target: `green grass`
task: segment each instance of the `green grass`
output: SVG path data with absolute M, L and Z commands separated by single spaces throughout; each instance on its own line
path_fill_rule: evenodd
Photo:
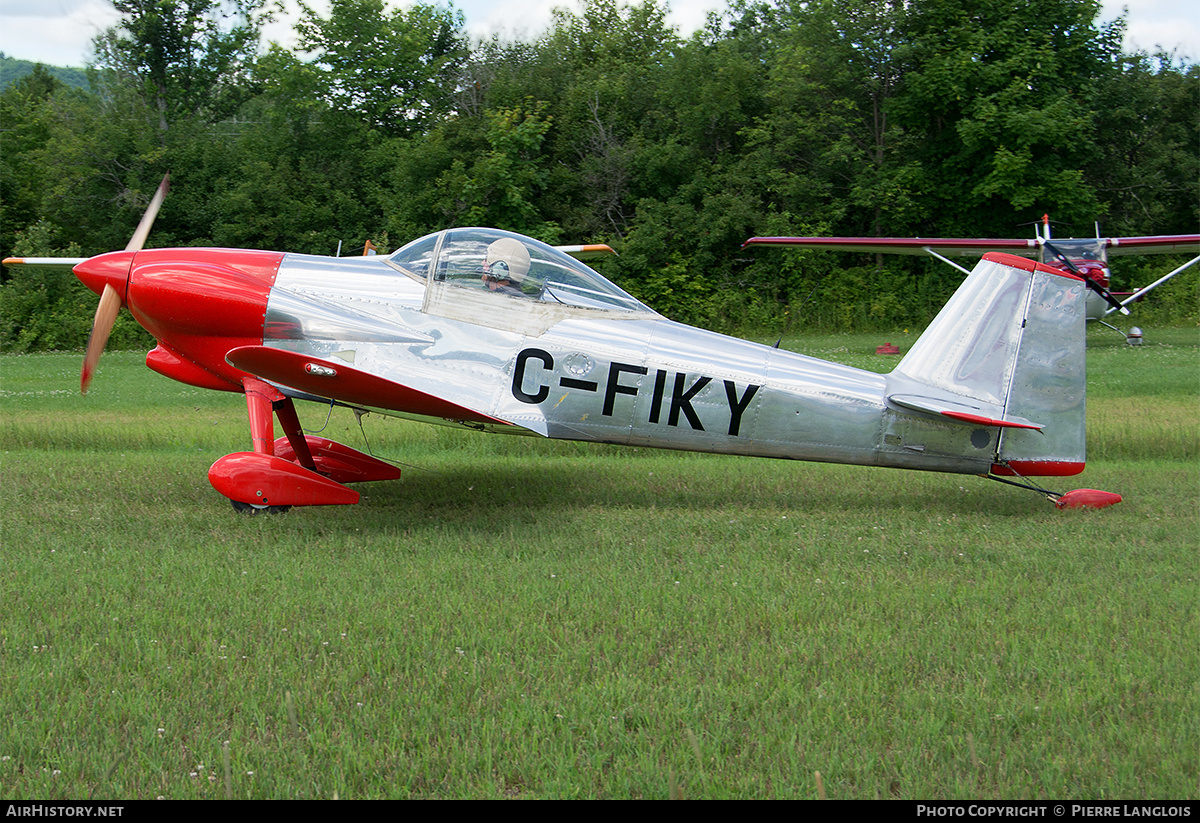
M 107 353 L 88 397 L 77 396 L 79 354 L 0 357 L 0 696 L 0 796 L 7 798 L 612 797 L 817 797 L 816 771 L 831 798 L 1195 798 L 1200 791 L 1200 710 L 1197 590 L 1200 505 L 1200 333 L 1191 328 L 1151 330 L 1142 350 L 1127 349 L 1113 332 L 1092 332 L 1089 353 L 1089 469 L 1066 483 L 1120 491 L 1126 501 L 1103 511 L 1058 511 L 1039 496 L 975 478 L 491 437 L 391 420 L 334 412 L 324 435 L 405 464 L 403 481 L 363 486 L 360 506 L 299 509 L 278 517 L 239 518 L 204 478 L 217 456 L 250 447 L 243 398 L 191 389 L 149 373 L 138 353 Z M 882 371 L 896 362 L 872 353 L 888 334 L 787 339 L 785 347 Z M 300 409 L 306 427 L 321 428 L 327 412 L 312 405 Z M 916 336 L 890 335 L 905 350 Z

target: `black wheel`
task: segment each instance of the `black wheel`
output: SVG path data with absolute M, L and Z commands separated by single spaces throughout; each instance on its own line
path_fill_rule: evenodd
M 290 510 L 291 506 L 286 505 L 274 506 L 261 506 L 230 499 L 233 509 L 238 513 L 250 516 L 254 516 L 260 514 L 281 514 Z

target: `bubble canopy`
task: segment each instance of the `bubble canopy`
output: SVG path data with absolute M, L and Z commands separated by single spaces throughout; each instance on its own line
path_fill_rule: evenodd
M 612 311 L 654 314 L 652 310 L 587 266 L 560 250 L 528 237 L 495 229 L 481 228 L 456 228 L 441 231 L 410 242 L 387 259 L 391 265 L 420 280 L 431 280 L 450 287 L 492 292 L 497 297 Z

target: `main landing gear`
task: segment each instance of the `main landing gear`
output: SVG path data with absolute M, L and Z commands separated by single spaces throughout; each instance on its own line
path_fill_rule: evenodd
M 244 514 L 250 516 L 261 514 L 281 514 L 291 510 L 291 506 L 258 506 L 231 499 L 230 501 L 234 510 L 240 514 Z
M 400 468 L 328 439 L 303 434 L 292 400 L 267 383 L 248 377 L 243 380 L 250 419 L 254 451 L 230 454 L 216 461 L 209 471 L 209 479 L 216 490 L 229 499 L 237 512 L 249 514 L 285 512 L 293 506 L 357 504 L 360 494 L 342 483 L 399 479 Z M 278 418 L 286 436 L 274 440 L 274 416 Z

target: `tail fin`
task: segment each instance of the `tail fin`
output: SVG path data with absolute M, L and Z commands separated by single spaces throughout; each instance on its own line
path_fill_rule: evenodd
M 1046 475 L 1067 476 L 1083 471 L 1085 459 L 1085 285 L 1081 279 L 1026 259 L 1002 253 L 987 253 L 887 380 L 888 400 L 896 405 L 967 424 L 999 431 L 998 437 L 988 437 L 994 474 Z

